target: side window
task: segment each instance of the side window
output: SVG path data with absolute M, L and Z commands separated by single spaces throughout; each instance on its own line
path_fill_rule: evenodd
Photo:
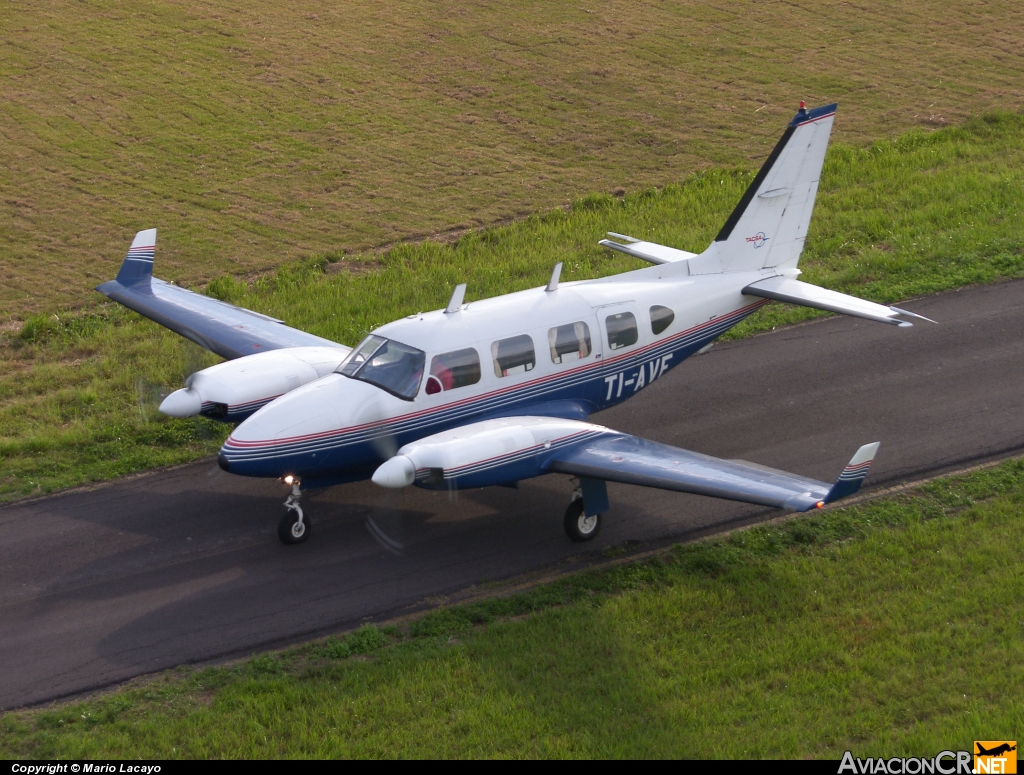
M 443 391 L 470 385 L 479 382 L 481 375 L 481 367 L 478 352 L 473 348 L 464 349 L 437 355 L 431 361 L 430 372 L 426 382 L 425 392 L 432 395 Z
M 655 305 L 650 308 L 650 313 L 652 333 L 656 335 L 660 334 L 670 326 L 674 319 L 674 312 L 669 308 L 659 305 Z
M 619 349 L 636 343 L 638 339 L 638 334 L 635 316 L 628 311 L 606 317 L 606 325 L 609 346 L 611 350 Z
M 496 377 L 503 377 L 528 372 L 535 367 L 536 361 L 533 341 L 529 335 L 521 335 L 494 342 L 491 347 Z
M 548 337 L 551 358 L 552 362 L 558 364 L 588 357 L 592 350 L 589 326 L 583 321 L 556 327 L 549 330 Z

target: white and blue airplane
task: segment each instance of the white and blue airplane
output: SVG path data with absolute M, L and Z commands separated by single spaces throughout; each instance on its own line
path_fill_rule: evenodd
M 411 315 L 373 330 L 355 349 L 285 326 L 281 321 L 176 287 L 152 276 L 156 230 L 139 231 L 116 278 L 96 290 L 229 360 L 193 374 L 160 405 L 161 412 L 176 417 L 200 415 L 237 424 L 221 449 L 218 462 L 226 472 L 246 476 L 279 478 L 292 487 L 278 531 L 285 544 L 306 540 L 311 525 L 300 504 L 301 490 L 367 479 L 385 488 L 457 489 L 507 485 L 555 471 L 576 477 L 564 522 L 569 537 L 579 542 L 595 537 L 608 504 L 606 481 L 681 491 L 799 511 L 814 509 L 858 491 L 880 443 L 862 445 L 833 484 L 739 461 L 724 460 L 632 436 L 591 422 L 592 414 L 629 399 L 773 299 L 901 326 L 912 324 L 900 318 L 921 316 L 801 282 L 798 269 L 836 109 L 835 104 L 809 110 L 803 105 L 711 245 L 699 255 L 613 233 L 599 243 L 654 265 L 597 280 L 559 283 L 561 264 L 556 265 L 547 286 L 464 304 L 465 285 L 457 286 L 445 310 Z

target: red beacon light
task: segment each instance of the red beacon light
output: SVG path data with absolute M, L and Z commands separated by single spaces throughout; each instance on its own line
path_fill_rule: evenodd
M 802 111 L 806 111 L 806 102 L 802 99 L 799 104 L 799 109 Z

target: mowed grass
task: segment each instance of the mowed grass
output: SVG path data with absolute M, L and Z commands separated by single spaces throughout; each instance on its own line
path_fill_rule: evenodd
M 744 531 L 709 542 L 680 546 L 651 560 L 583 573 L 514 595 L 438 610 L 403 626 L 372 627 L 228 666 L 196 670 L 182 668 L 90 700 L 0 716 L 0 755 L 8 758 L 409 757 L 706 757 L 839 758 L 846 749 L 858 756 L 933 756 L 941 750 L 969 750 L 974 739 L 1017 739 L 1024 720 L 1024 571 L 1018 557 L 1024 537 L 1024 460 L 964 476 L 933 482 L 909 493 Z
M 839 143 L 830 149 L 802 265 L 807 280 L 886 303 L 969 284 L 1024 275 L 1024 115 L 992 114 L 931 133 L 917 131 L 861 149 Z M 471 232 L 453 243 L 426 242 L 348 258 L 335 253 L 296 263 L 248 284 L 226 274 L 210 283 L 208 293 L 284 319 L 290 324 L 351 346 L 373 328 L 408 313 L 443 307 L 455 284 L 467 281 L 469 300 L 544 284 L 555 262 L 564 261 L 563 279 L 572 280 L 620 272 L 643 264 L 596 246 L 606 230 L 627 233 L 697 252 L 707 246 L 750 180 L 750 172 L 710 170 L 659 190 L 646 189 L 618 198 L 598 193 L 578 199 L 568 210 L 556 209 L 509 225 Z M 92 312 L 36 314 L 6 336 L 0 354 L 0 499 L 8 499 L 192 459 L 215 452 L 228 429 L 206 420 L 171 420 L 155 412 L 160 396 L 181 386 L 185 376 L 217 359 L 153 323 L 109 303 Z M 732 333 L 738 336 L 816 315 L 815 311 L 772 305 Z M 157 245 L 157 275 L 163 275 L 163 250 Z
M 944 126 L 995 109 L 1017 111 L 1024 107 L 1024 6 L 1013 0 L 892 3 L 794 3 L 739 0 L 725 4 L 606 1 L 599 3 L 388 0 L 337 4 L 140 0 L 128 4 L 106 0 L 13 0 L 0 17 L 0 323 L 60 307 L 93 307 L 88 289 L 107 278 L 137 229 L 160 227 L 162 273 L 169 279 L 198 286 L 223 273 L 248 276 L 332 250 L 351 253 L 398 240 L 493 223 L 562 206 L 587 193 L 662 187 L 709 166 L 750 166 L 763 158 L 802 98 L 813 104 L 841 102 L 836 138 L 858 147 L 920 127 Z

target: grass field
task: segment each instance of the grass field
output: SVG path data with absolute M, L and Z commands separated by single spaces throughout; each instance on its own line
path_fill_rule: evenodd
M 933 482 L 908 493 L 673 549 L 659 558 L 578 575 L 518 594 L 436 611 L 404 626 L 372 627 L 225 667 L 177 670 L 94 699 L 0 716 L 0 757 L 80 758 L 183 757 L 817 757 L 838 759 L 847 748 L 859 756 L 933 756 L 942 749 L 969 749 L 974 739 L 1018 739 L 1024 720 L 1024 573 L 1018 556 L 1024 537 L 1024 460 L 961 477 Z
M 802 266 L 810 282 L 888 302 L 970 284 L 1024 275 L 1024 115 L 992 113 L 985 118 L 930 133 L 917 132 L 862 148 L 839 144 L 830 149 Z M 456 282 L 468 282 L 469 300 L 544 284 L 555 261 L 565 261 L 564 280 L 598 276 L 638 266 L 640 262 L 606 251 L 595 244 L 606 230 L 630 233 L 697 252 L 707 245 L 749 182 L 749 173 L 710 170 L 659 190 L 648 189 L 620 198 L 596 194 L 580 199 L 567 211 L 558 209 L 505 226 L 475 231 L 448 245 L 434 242 L 397 246 L 384 254 L 343 259 L 335 253 L 292 265 L 248 284 L 224 274 L 209 285 L 208 292 L 337 341 L 354 345 L 372 328 L 412 311 L 442 308 Z M 180 387 L 186 375 L 215 359 L 179 337 L 112 304 L 86 312 L 34 315 L 0 341 L 0 499 L 7 499 L 192 459 L 215 452 L 227 429 L 206 420 L 175 421 L 154 412 L 160 395 Z M 741 335 L 818 314 L 810 310 L 773 305 L 736 330 Z M 157 275 L 163 274 L 163 250 L 157 246 Z
M 359 252 L 371 246 L 547 211 L 588 193 L 666 186 L 706 167 L 750 167 L 763 158 L 800 100 L 841 102 L 836 138 L 858 147 L 923 126 L 933 128 L 996 109 L 1019 111 L 1024 105 L 1024 7 L 1014 0 L 954 0 L 937 7 L 927 0 L 869 4 L 822 2 L 645 3 L 619 0 L 584 5 L 543 0 L 503 3 L 402 0 L 340 4 L 142 0 L 130 3 L 11 0 L 0 16 L 0 272 L 0 324 L 61 308 L 95 307 L 90 288 L 111 276 L 136 230 L 161 228 L 160 262 L 166 277 L 194 287 L 225 273 L 248 276 L 319 254 Z

